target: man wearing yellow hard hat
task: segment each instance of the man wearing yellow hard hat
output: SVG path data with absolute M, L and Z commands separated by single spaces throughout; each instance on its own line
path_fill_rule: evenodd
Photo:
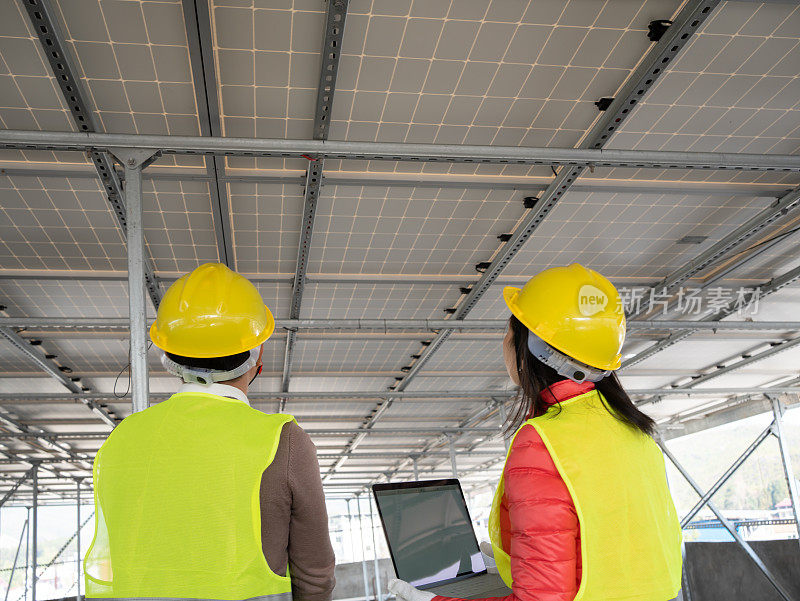
M 621 351 L 625 335 L 625 318 L 615 286 L 597 272 L 576 264 L 544 270 L 521 288 L 506 287 L 503 297 L 512 314 L 502 349 L 508 374 L 520 390 L 506 430 L 515 432 L 489 518 L 490 545 L 481 545 L 512 592 L 506 601 L 667 601 L 677 596 L 681 581 L 681 529 L 667 485 L 663 455 L 652 437 L 655 422 L 633 405 L 614 372 L 621 366 Z M 396 579 L 388 587 L 402 601 L 447 601 Z
M 110 435 L 96 456 L 93 472 L 96 510 L 95 536 L 85 560 L 87 598 L 292 601 L 330 601 L 334 582 L 334 556 L 328 533 L 327 516 L 315 446 L 290 415 L 266 414 L 251 407 L 247 397 L 249 387 L 262 370 L 263 344 L 274 331 L 274 319 L 254 285 L 222 264 L 208 263 L 181 278 L 168 289 L 149 334 L 161 352 L 165 369 L 183 380 L 178 392 L 163 402 L 126 418 Z

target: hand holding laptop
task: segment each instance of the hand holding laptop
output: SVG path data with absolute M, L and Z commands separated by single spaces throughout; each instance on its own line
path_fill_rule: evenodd
M 398 579 L 390 579 L 387 585 L 388 590 L 396 595 L 398 601 L 431 601 L 436 595 L 418 589 L 406 582 Z
M 498 570 L 494 559 L 493 550 L 491 543 L 487 541 L 480 541 L 479 547 L 482 554 L 487 573 L 492 574 L 498 574 Z

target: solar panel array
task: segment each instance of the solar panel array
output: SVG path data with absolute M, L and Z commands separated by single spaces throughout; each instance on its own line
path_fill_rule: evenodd
M 578 147 L 603 114 L 594 102 L 616 96 L 654 45 L 647 37 L 650 21 L 676 18 L 686 5 L 676 1 L 576 0 L 350 0 L 328 135 L 332 141 Z M 199 90 L 202 74 L 192 73 L 193 49 L 180 0 L 50 0 L 75 74 L 102 133 L 200 135 L 197 94 L 216 97 L 223 136 L 292 139 L 312 138 L 327 5 L 323 0 L 210 0 L 210 53 L 217 89 Z M 553 169 L 544 166 L 403 161 L 327 160 L 315 220 L 300 319 L 446 319 L 529 212 L 524 198 L 538 196 L 553 180 Z M 759 214 L 800 183 L 797 172 L 599 167 L 582 173 L 466 318 L 501 319 L 508 315 L 501 292 L 550 266 L 579 262 L 604 274 L 620 288 L 655 285 Z M 606 147 L 620 149 L 798 154 L 800 147 L 800 9 L 793 3 L 721 2 L 612 135 Z M 126 241 L 92 165 L 82 152 L 0 149 L 0 316 L 19 318 L 123 318 L 128 316 Z M 512 390 L 501 356 L 501 329 L 456 331 L 433 355 L 405 389 L 418 397 L 394 400 L 343 464 L 324 480 L 330 494 L 350 493 L 383 476 L 411 478 L 409 457 L 418 455 L 423 476 L 450 474 L 444 430 L 461 426 L 497 429 L 502 420 L 491 396 L 468 398 L 468 392 Z M 288 397 L 285 407 L 313 435 L 325 475 L 437 334 L 430 329 L 299 329 L 288 392 L 317 394 L 315 398 Z M 225 157 L 219 183 L 232 228 L 234 267 L 254 281 L 277 319 L 288 319 L 301 230 L 307 159 Z M 203 156 L 164 155 L 145 170 L 143 193 L 145 242 L 163 288 L 201 263 L 220 260 L 213 178 Z M 21 0 L 0 3 L 0 128 L 50 131 L 77 131 Z M 0 339 L 0 413 L 38 433 L 75 434 L 64 442 L 90 459 L 110 427 L 80 401 L 20 397 L 64 393 L 66 389 L 4 339 Z M 89 393 L 109 397 L 100 401 L 116 419 L 130 414 L 127 386 L 128 334 L 124 328 L 31 327 L 18 332 Z M 794 337 L 787 331 L 699 332 L 620 372 L 630 389 L 665 388 Z M 771 280 L 798 268 L 796 211 L 791 211 L 685 282 L 685 286 L 767 287 Z M 459 469 L 470 488 L 492 481 L 502 465 L 503 440 L 485 433 L 464 432 L 456 437 Z M 796 347 L 698 385 L 715 388 L 757 387 L 798 377 Z M 281 326 L 264 348 L 264 373 L 252 386 L 253 405 L 265 411 L 278 411 L 287 331 Z M 0 428 L 0 456 L 10 459 L 0 470 L 21 476 L 30 458 L 54 456 L 38 439 L 3 436 L 20 429 L 5 421 Z M 761 299 L 757 312 L 727 319 L 794 320 L 798 288 L 791 285 Z M 662 423 L 709 403 L 725 403 L 722 396 L 666 399 L 644 408 Z M 89 475 L 88 465 L 64 461 L 42 492 L 44 502 L 74 495 L 70 477 Z M 152 348 L 148 354 L 154 403 L 178 387 Z M 671 333 L 669 329 L 630 332 L 622 355 L 630 359 Z M 698 319 L 673 310 L 650 318 Z M 31 493 L 25 484 L 15 498 L 22 503 Z M 728 265 L 752 255 L 753 259 L 727 272 Z

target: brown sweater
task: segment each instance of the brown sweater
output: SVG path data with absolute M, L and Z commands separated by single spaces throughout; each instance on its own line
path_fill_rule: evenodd
M 308 435 L 293 421 L 284 426 L 274 460 L 261 476 L 260 503 L 262 523 L 262 549 L 268 564 L 274 573 L 284 576 L 289 565 L 294 601 L 330 601 L 335 582 L 334 575 L 335 559 L 328 531 L 328 519 L 315 446 Z

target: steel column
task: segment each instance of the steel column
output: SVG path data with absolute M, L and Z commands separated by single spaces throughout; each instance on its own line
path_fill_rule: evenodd
M 704 507 L 713 496 L 728 480 L 734 473 L 773 431 L 775 421 L 773 421 L 733 463 L 717 481 L 701 498 L 698 502 L 681 520 L 681 527 L 685 528 L 699 511 Z
M 368 500 L 370 512 L 370 526 L 372 531 L 373 545 L 373 558 L 375 578 L 376 597 L 377 601 L 383 601 L 382 585 L 381 585 L 379 565 L 375 528 L 374 517 L 375 510 L 373 506 L 373 501 L 372 496 L 368 494 Z
M 416 456 L 412 456 L 412 463 L 413 475 L 414 481 L 419 481 L 418 459 Z
M 81 593 L 81 539 L 80 541 L 81 531 L 80 509 L 81 493 L 81 480 L 79 477 L 76 481 L 76 509 L 77 519 L 76 542 L 76 564 L 77 570 L 76 593 L 76 601 L 80 601 Z
M 795 522 L 795 526 L 798 532 L 798 541 L 800 544 L 800 497 L 798 491 L 789 448 L 785 436 L 783 424 L 783 419 L 784 407 L 778 398 L 774 397 L 770 397 L 773 409 L 775 430 L 780 450 L 781 458 L 786 479 Z
M 362 511 L 360 495 L 358 493 L 355 497 L 357 502 L 360 534 L 361 539 L 362 561 L 362 568 L 365 593 L 365 599 L 368 599 L 370 595 L 370 589 L 366 561 L 366 555 L 365 551 L 366 547 L 364 536 L 363 511 Z
M 38 550 L 38 465 L 34 465 L 32 478 L 33 488 L 33 507 L 32 536 L 32 552 L 31 593 L 31 597 L 32 601 L 36 601 L 36 586 L 38 577 L 37 572 Z
M 457 459 L 456 460 L 455 442 L 453 436 L 449 436 L 448 439 L 449 451 L 449 455 L 451 466 L 452 478 L 458 478 Z
M 736 529 L 722 514 L 710 500 L 706 503 L 711 510 L 755 564 L 785 601 L 792 601 L 792 599 L 748 543 L 742 538 Z M 703 497 L 705 493 L 702 489 L 691 477 L 663 443 L 658 442 L 663 452 L 670 460 L 684 478 L 699 496 Z
M 29 581 L 30 563 L 31 565 L 30 557 L 31 535 L 31 530 L 30 527 L 27 531 L 26 546 L 25 581 L 24 596 L 26 600 L 28 599 Z M 27 507 L 28 522 L 31 523 L 31 508 Z
M 149 384 L 146 337 L 146 310 L 144 296 L 144 279 L 143 260 L 145 249 L 143 226 L 142 191 L 142 170 L 157 156 L 157 152 L 151 150 L 133 151 L 126 149 L 115 149 L 114 154 L 125 165 L 125 196 L 128 219 L 128 243 L 127 247 L 129 282 L 130 353 L 131 375 L 132 408 L 135 413 L 146 409 L 148 405 Z

